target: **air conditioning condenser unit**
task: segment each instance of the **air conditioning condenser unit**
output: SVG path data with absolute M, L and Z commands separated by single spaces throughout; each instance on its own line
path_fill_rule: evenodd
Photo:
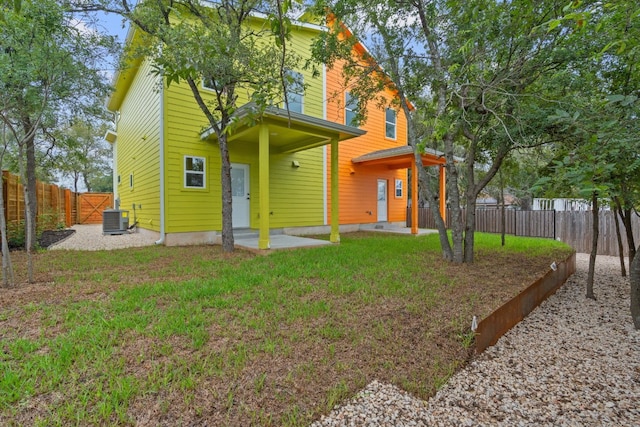
M 129 225 L 129 211 L 125 210 L 112 209 L 108 209 L 103 211 L 103 235 L 114 235 L 123 234 L 127 232 Z

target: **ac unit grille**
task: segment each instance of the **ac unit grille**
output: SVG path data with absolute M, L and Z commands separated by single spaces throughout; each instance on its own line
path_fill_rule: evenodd
M 103 234 L 122 234 L 126 232 L 128 228 L 129 224 L 128 211 L 124 210 L 104 210 L 103 213 Z

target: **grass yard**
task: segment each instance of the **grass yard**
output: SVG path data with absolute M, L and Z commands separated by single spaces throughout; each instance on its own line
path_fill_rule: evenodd
M 351 396 L 373 379 L 390 382 L 424 399 L 432 395 L 472 354 L 471 316 L 484 317 L 548 270 L 550 262 L 564 260 L 572 251 L 564 244 L 550 240 L 507 237 L 507 248 L 500 247 L 499 236 L 477 234 L 475 265 L 455 266 L 442 262 L 437 235 L 418 237 L 368 233 L 343 234 L 341 245 L 276 252 L 263 256 L 241 251 L 227 255 L 218 247 L 152 247 L 103 252 L 50 251 L 36 254 L 38 283 L 0 292 L 0 425 L 243 425 L 304 426 Z M 24 276 L 24 253 L 12 254 L 17 271 Z

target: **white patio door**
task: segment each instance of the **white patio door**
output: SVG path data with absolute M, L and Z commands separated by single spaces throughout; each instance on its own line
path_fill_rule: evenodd
M 246 228 L 250 226 L 250 205 L 249 172 L 249 164 L 243 164 L 231 163 L 231 170 L 232 204 L 233 212 L 232 220 L 233 220 L 233 228 Z
M 387 180 L 378 180 L 377 183 L 378 187 L 377 194 L 377 222 L 383 222 L 388 220 L 387 213 L 388 209 L 387 184 Z

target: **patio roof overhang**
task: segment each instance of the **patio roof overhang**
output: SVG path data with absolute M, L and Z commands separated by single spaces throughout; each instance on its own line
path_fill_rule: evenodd
M 414 148 L 409 145 L 376 151 L 368 153 L 352 159 L 353 163 L 365 165 L 384 165 L 391 169 L 401 169 L 412 168 L 415 160 L 414 152 Z M 426 148 L 421 156 L 422 160 L 423 166 L 429 166 L 444 165 L 446 162 L 443 153 Z
M 352 163 L 367 166 L 382 166 L 391 169 L 410 169 L 415 170 L 417 165 L 417 160 L 412 146 L 403 146 L 371 152 L 352 159 Z M 421 155 L 422 166 L 439 166 L 439 207 L 442 218 L 446 218 L 446 182 L 445 167 L 446 161 L 443 153 L 430 149 L 426 148 Z M 411 203 L 411 231 L 413 235 L 418 235 L 418 203 Z M 411 183 L 411 197 L 414 201 L 418 199 L 418 180 L 412 178 Z
M 232 130 L 227 138 L 229 142 L 250 144 L 256 146 L 258 154 L 259 212 L 259 228 L 258 249 L 270 249 L 270 219 L 269 176 L 270 160 L 272 154 L 292 153 L 330 144 L 331 198 L 331 226 L 330 241 L 336 244 L 340 240 L 339 229 L 338 146 L 338 142 L 363 135 L 367 132 L 360 129 L 297 113 L 274 107 L 268 107 L 261 112 L 254 103 L 248 103 L 236 110 L 232 118 Z M 214 129 L 210 128 L 201 133 L 201 140 L 216 140 Z
M 356 128 L 272 106 L 268 107 L 260 114 L 258 107 L 253 102 L 242 106 L 233 114 L 234 132 L 229 136 L 228 141 L 255 143 L 259 140 L 260 124 L 268 125 L 270 151 L 277 154 L 290 153 L 309 149 L 329 144 L 335 139 L 341 141 L 364 135 L 366 131 Z M 210 127 L 201 133 L 201 139 L 215 141 L 216 137 L 214 130 Z

